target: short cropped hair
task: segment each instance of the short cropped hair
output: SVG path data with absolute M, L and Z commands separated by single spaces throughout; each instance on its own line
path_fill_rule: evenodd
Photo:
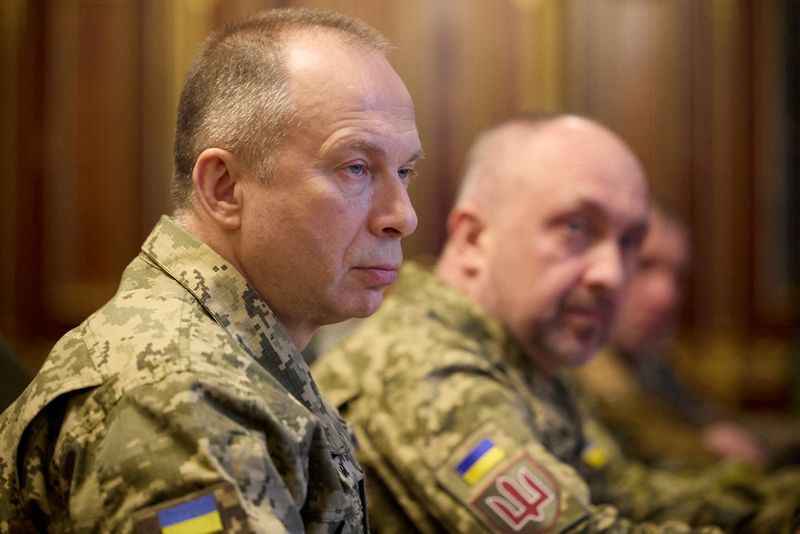
M 234 152 L 266 182 L 272 172 L 289 125 L 298 112 L 297 102 L 293 102 L 289 94 L 284 44 L 289 36 L 305 30 L 333 31 L 347 43 L 359 44 L 386 55 L 390 48 L 389 42 L 376 30 L 360 20 L 341 14 L 307 8 L 287 8 L 263 11 L 225 26 L 208 37 L 197 54 L 188 72 L 179 101 L 174 148 L 174 172 L 172 184 L 172 199 L 176 212 L 187 208 L 192 197 L 192 173 L 197 158 L 203 150 L 214 147 Z

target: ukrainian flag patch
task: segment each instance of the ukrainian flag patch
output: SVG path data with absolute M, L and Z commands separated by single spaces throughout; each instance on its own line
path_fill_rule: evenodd
M 207 494 L 189 501 L 178 504 L 157 512 L 159 525 L 163 534 L 203 534 L 221 532 L 223 527 L 220 515 L 217 508 L 217 504 L 213 494 Z
M 506 456 L 506 452 L 502 449 L 495 445 L 491 439 L 483 439 L 456 465 L 455 470 L 467 484 L 474 485 L 498 464 Z

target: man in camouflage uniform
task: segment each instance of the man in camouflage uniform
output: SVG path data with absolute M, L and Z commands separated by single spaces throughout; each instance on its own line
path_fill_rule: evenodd
M 161 219 L 125 273 L 114 299 L 59 341 L 33 383 L 0 419 L 0 532 L 52 531 L 59 532 L 212 532 L 360 532 L 367 531 L 362 471 L 353 456 L 351 436 L 335 410 L 324 402 L 299 352 L 319 325 L 371 314 L 382 300 L 382 291 L 394 281 L 401 259 L 400 239 L 415 230 L 416 218 L 407 194 L 407 184 L 420 150 L 410 95 L 384 56 L 388 44 L 375 30 L 349 17 L 304 9 L 266 11 L 227 27 L 208 39 L 191 67 L 181 98 L 176 138 L 175 217 Z
M 688 233 L 679 220 L 655 206 L 651 212 L 649 231 L 641 249 L 626 297 L 612 328 L 607 346 L 594 358 L 575 372 L 581 394 L 590 409 L 618 438 L 627 454 L 653 464 L 670 465 L 689 465 L 710 462 L 720 458 L 735 458 L 761 465 L 767 460 L 768 451 L 759 436 L 736 421 L 733 414 L 728 414 L 687 387 L 678 377 L 669 360 L 669 353 L 675 341 L 678 311 L 683 294 L 683 282 L 689 267 L 690 255 Z
M 433 273 L 407 263 L 398 284 L 377 314 L 361 323 L 337 348 L 320 358 L 313 369 L 322 390 L 354 426 L 366 475 L 372 528 L 381 532 L 685 532 L 688 524 L 787 532 L 797 500 L 797 477 L 775 478 L 754 490 L 746 472 L 726 464 L 704 477 L 649 471 L 624 459 L 611 436 L 595 421 L 583 415 L 559 376 L 560 369 L 584 363 L 602 343 L 636 260 L 637 250 L 647 230 L 648 195 L 642 168 L 626 146 L 609 131 L 586 119 L 568 117 L 515 117 L 486 132 L 471 149 L 460 196 L 448 219 L 448 240 Z M 784 492 L 792 501 L 767 500 Z

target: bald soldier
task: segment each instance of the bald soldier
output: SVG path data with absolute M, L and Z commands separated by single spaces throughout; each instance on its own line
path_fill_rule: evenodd
M 323 400 L 299 352 L 318 326 L 372 313 L 381 302 L 383 290 L 395 280 L 401 259 L 401 239 L 413 231 L 417 221 L 406 190 L 421 150 L 410 95 L 384 56 L 388 44 L 374 29 L 350 17 L 306 9 L 265 11 L 220 30 L 207 40 L 192 64 L 180 98 L 175 146 L 174 217 L 162 217 L 124 274 L 116 296 L 58 343 L 30 387 L 0 418 L 0 532 L 366 532 L 363 472 L 354 458 L 351 437 L 335 410 Z
M 688 523 L 775 532 L 787 531 L 798 502 L 797 477 L 771 480 L 769 487 L 755 488 L 740 470 L 725 466 L 701 477 L 649 471 L 624 459 L 609 433 L 582 413 L 560 376 L 561 369 L 585 363 L 604 342 L 636 261 L 638 248 L 647 231 L 648 191 L 640 163 L 618 137 L 594 122 L 573 116 L 523 117 L 509 119 L 480 136 L 469 155 L 462 190 L 448 220 L 448 239 L 433 273 L 407 263 L 392 294 L 374 316 L 363 321 L 337 348 L 319 359 L 314 371 L 323 392 L 353 425 L 366 471 L 372 528 L 379 532 L 685 532 Z M 774 498 L 784 494 L 790 503 Z

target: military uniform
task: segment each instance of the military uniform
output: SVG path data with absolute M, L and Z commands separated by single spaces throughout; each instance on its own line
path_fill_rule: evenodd
M 364 321 L 340 346 L 319 359 L 313 370 L 323 392 L 353 425 L 360 445 L 359 458 L 366 471 L 372 528 L 382 532 L 483 532 L 676 532 L 688 530 L 684 520 L 697 525 L 720 524 L 731 529 L 752 522 L 759 497 L 747 488 L 739 493 L 740 472 L 722 468 L 712 477 L 693 477 L 651 472 L 625 461 L 609 434 L 596 422 L 584 416 L 561 380 L 539 374 L 504 328 L 468 299 L 423 270 L 407 263 L 392 294 L 374 316 Z M 789 527 L 792 508 L 776 505 L 759 525 Z M 784 479 L 782 490 L 792 485 Z
M 626 454 L 651 464 L 670 465 L 687 465 L 706 464 L 717 460 L 703 445 L 701 434 L 702 425 L 712 422 L 717 417 L 711 407 L 684 389 L 678 390 L 672 385 L 668 388 L 669 395 L 662 393 L 665 389 L 653 387 L 652 381 L 644 382 L 639 378 L 636 367 L 611 347 L 607 347 L 588 363 L 575 370 L 571 378 L 575 380 L 575 388 L 588 410 L 602 421 L 619 439 Z M 655 369 L 666 371 L 662 364 Z M 671 379 L 670 384 L 678 384 Z
M 727 413 L 719 407 L 702 399 L 684 385 L 669 364 L 665 355 L 655 354 L 636 357 L 627 356 L 608 346 L 588 363 L 575 370 L 569 377 L 587 410 L 603 422 L 619 440 L 626 454 L 652 465 L 698 467 L 720 460 L 704 444 L 703 431 L 706 426 L 721 421 L 730 421 L 747 429 L 762 441 L 769 454 L 768 463 L 774 466 L 797 464 L 800 448 L 800 423 L 796 417 L 778 413 Z
M 166 527 L 225 530 L 231 532 L 366 532 L 363 473 L 353 456 L 351 436 L 334 409 L 324 403 L 301 356 L 262 298 L 232 266 L 166 217 L 160 221 L 124 274 L 118 291 L 111 301 L 59 341 L 31 385 L 0 418 L 0 531 L 111 532 L 154 532 Z

